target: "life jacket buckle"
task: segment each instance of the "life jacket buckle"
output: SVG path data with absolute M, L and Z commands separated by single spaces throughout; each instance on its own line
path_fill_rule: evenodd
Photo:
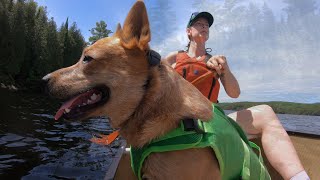
M 201 121 L 197 119 L 193 119 L 187 118 L 189 119 L 183 119 L 182 123 L 185 131 L 194 131 L 199 134 L 204 134 L 205 132 L 203 128 L 203 126 L 202 121 Z

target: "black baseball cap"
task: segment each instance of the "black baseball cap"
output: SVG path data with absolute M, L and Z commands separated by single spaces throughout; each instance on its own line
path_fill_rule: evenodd
M 207 19 L 209 26 L 209 27 L 213 24 L 214 20 L 213 16 L 208 12 L 196 12 L 192 13 L 192 14 L 188 23 L 187 28 L 188 28 L 192 25 L 194 21 L 201 17 L 205 18 L 206 19 Z

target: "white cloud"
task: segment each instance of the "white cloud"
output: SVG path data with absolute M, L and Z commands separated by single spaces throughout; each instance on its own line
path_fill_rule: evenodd
M 320 102 L 320 82 L 319 78 L 320 70 L 320 54 L 315 46 L 310 46 L 310 40 L 306 40 L 297 33 L 295 29 L 292 29 L 292 34 L 279 35 L 278 44 L 266 44 L 262 42 L 256 46 L 245 44 L 242 47 L 235 43 L 235 46 L 232 46 L 232 42 L 239 40 L 239 37 L 232 37 L 229 39 L 231 46 L 227 49 L 221 49 L 221 43 L 219 39 L 221 35 L 231 35 L 229 34 L 218 32 L 215 28 L 211 28 L 211 37 L 206 46 L 213 48 L 213 53 L 222 54 L 227 56 L 230 67 L 240 83 L 242 93 L 238 99 L 232 99 L 226 95 L 222 86 L 220 93 L 220 101 L 283 101 L 304 102 L 309 103 Z M 152 48 L 158 51 L 162 56 L 166 56 L 170 52 L 184 49 L 188 42 L 188 39 L 186 35 L 184 23 L 181 23 L 181 27 L 170 35 L 166 36 L 162 43 L 153 45 Z M 275 0 L 271 0 L 266 2 L 274 12 L 276 16 L 280 19 L 281 11 L 284 8 L 284 4 Z M 233 23 L 233 28 L 237 27 L 241 30 L 242 22 Z M 251 1 L 262 6 L 263 1 Z M 232 23 L 233 19 L 223 19 L 224 21 Z M 277 50 L 277 47 L 286 47 L 286 49 Z M 207 4 L 208 9 L 210 9 L 211 4 Z M 308 37 L 307 31 L 303 36 Z M 251 43 L 255 41 L 247 41 Z M 215 17 L 219 18 L 219 15 Z
M 162 43 L 158 44 L 154 44 L 154 46 L 151 42 L 151 48 L 155 49 L 156 50 L 160 53 L 163 58 L 171 52 L 180 50 L 184 50 L 186 45 L 188 44 L 188 38 L 186 35 L 185 29 L 182 30 L 178 30 L 173 33 L 165 38 Z

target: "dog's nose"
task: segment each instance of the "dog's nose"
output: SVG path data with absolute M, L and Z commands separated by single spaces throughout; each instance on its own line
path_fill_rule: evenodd
M 50 76 L 52 75 L 48 74 L 42 78 L 42 85 L 41 85 L 43 92 L 45 92 L 47 95 L 49 91 L 48 87 L 48 83 L 50 79 Z
M 48 74 L 42 78 L 43 82 L 48 82 L 50 79 L 51 74 Z

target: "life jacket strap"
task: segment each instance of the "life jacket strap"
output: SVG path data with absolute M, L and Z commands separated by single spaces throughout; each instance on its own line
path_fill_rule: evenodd
M 186 119 L 182 120 L 182 122 L 184 130 L 185 131 L 194 131 L 199 134 L 204 134 L 205 132 L 204 130 L 202 121 L 201 121 L 197 119 Z

